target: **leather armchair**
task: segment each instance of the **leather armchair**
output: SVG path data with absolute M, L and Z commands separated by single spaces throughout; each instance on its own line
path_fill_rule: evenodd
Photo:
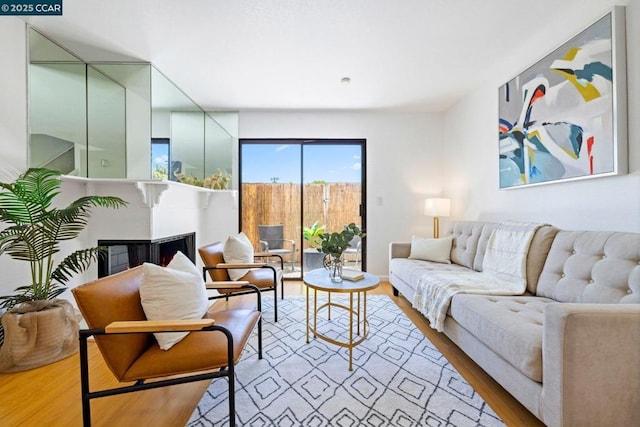
M 228 272 L 229 269 L 251 269 L 238 280 L 245 281 L 255 286 L 261 291 L 274 291 L 274 319 L 277 323 L 277 285 L 279 281 L 280 283 L 283 298 L 284 290 L 284 283 L 282 275 L 282 259 L 279 255 L 281 267 L 279 270 L 267 263 L 262 263 L 258 262 L 237 264 L 225 263 L 223 254 L 224 246 L 224 242 L 217 242 L 197 248 L 204 265 L 203 272 L 205 280 L 207 272 L 213 282 L 226 282 L 231 281 Z M 220 295 L 209 297 L 213 299 L 246 293 L 246 290 L 228 289 L 222 287 L 218 289 Z M 253 258 L 258 258 L 273 257 L 273 254 L 266 254 L 256 253 Z
M 80 361 L 83 416 L 83 425 L 91 425 L 90 399 L 219 377 L 228 377 L 230 424 L 235 426 L 234 368 L 254 328 L 258 325 L 258 356 L 262 358 L 261 303 L 260 292 L 253 286 L 243 282 L 208 285 L 207 288 L 222 286 L 228 289 L 252 289 L 257 295 L 257 309 L 244 309 L 207 312 L 203 319 L 147 321 L 141 304 L 139 290 L 142 277 L 142 267 L 137 267 L 73 288 L 72 293 L 90 329 L 80 329 Z M 87 339 L 93 335 L 98 348 L 111 372 L 121 382 L 135 382 L 131 385 L 106 390 L 90 391 L 89 384 L 88 349 Z M 166 351 L 160 349 L 152 333 L 160 331 L 191 331 L 185 338 Z M 145 380 L 169 377 L 151 382 Z

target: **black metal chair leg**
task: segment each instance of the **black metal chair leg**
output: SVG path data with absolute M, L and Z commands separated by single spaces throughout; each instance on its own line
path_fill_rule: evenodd
M 87 336 L 80 334 L 79 337 L 79 347 L 81 382 L 82 413 L 83 421 L 83 426 L 88 427 L 91 425 L 91 421 L 89 389 L 89 378 L 88 361 Z
M 234 378 L 234 374 L 232 370 L 230 370 L 229 383 L 229 427 L 235 427 L 236 423 L 235 404 Z
M 274 321 L 277 322 L 278 320 L 278 314 L 277 291 L 277 284 L 274 283 Z
M 224 331 L 227 336 L 228 342 L 228 363 L 227 370 L 228 376 L 229 398 L 229 423 L 230 427 L 235 427 L 236 423 L 235 400 L 235 367 L 233 357 L 233 338 L 230 332 Z
M 262 318 L 261 316 L 258 322 L 258 355 L 259 359 L 262 359 Z

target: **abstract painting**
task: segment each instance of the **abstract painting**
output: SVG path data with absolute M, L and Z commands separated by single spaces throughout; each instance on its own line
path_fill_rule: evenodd
M 626 95 L 624 49 L 624 7 L 617 7 L 563 45 L 499 88 L 499 174 L 500 188 L 511 188 L 569 180 L 621 174 L 626 172 Z

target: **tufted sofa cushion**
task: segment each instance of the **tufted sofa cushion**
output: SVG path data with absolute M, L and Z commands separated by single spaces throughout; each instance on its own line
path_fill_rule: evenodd
M 640 303 L 640 234 L 608 232 L 582 231 L 559 231 L 556 236 L 550 250 L 538 283 L 537 295 L 554 299 L 561 302 L 594 303 Z
M 478 242 L 476 253 L 474 257 L 473 264 L 473 269 L 477 271 L 483 271 L 482 265 L 483 267 L 484 257 L 486 252 L 489 239 L 493 231 L 500 225 L 496 223 L 485 223 L 482 229 Z
M 499 223 L 472 221 L 461 221 L 453 224 L 452 231 L 453 241 L 451 253 L 451 262 L 470 268 L 476 271 L 482 271 L 482 266 L 488 242 L 492 232 L 498 227 Z M 534 295 L 537 289 L 538 280 L 551 245 L 559 229 L 549 225 L 544 225 L 537 230 L 532 240 L 527 258 L 526 272 L 527 278 L 527 290 Z
M 466 268 L 456 264 L 446 264 L 428 261 L 403 258 L 395 258 L 390 261 L 390 271 L 392 271 L 394 275 L 408 283 L 417 284 L 422 276 L 434 272 L 456 272 L 460 273 L 470 271 Z M 411 302 L 413 299 L 413 294 L 409 295 L 405 295 Z
M 486 223 L 473 221 L 461 221 L 454 223 L 452 229 L 453 241 L 451 253 L 451 261 L 456 264 L 473 269 L 478 246 L 478 242 L 481 236 Z
M 556 302 L 550 299 L 532 296 L 492 296 L 459 294 L 454 297 L 451 304 L 449 314 L 463 327 L 484 344 L 522 373 L 536 382 L 542 382 L 542 344 L 544 309 L 548 304 Z
M 539 278 L 551 246 L 559 230 L 558 228 L 549 225 L 545 225 L 538 229 L 532 239 L 527 257 L 526 271 L 527 281 L 527 290 L 532 294 L 536 294 Z

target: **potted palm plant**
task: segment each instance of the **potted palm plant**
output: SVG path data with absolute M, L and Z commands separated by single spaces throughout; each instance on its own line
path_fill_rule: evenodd
M 90 195 L 79 198 L 65 208 L 53 207 L 54 198 L 60 193 L 60 172 L 47 169 L 31 168 L 11 183 L 0 182 L 0 222 L 8 226 L 0 232 L 0 255 L 5 254 L 16 260 L 29 262 L 31 275 L 30 283 L 17 287 L 13 294 L 0 296 L 0 309 L 7 310 L 0 319 L 4 332 L 4 342 L 0 348 L 0 372 L 16 372 L 41 366 L 69 356 L 77 351 L 78 320 L 75 310 L 68 301 L 56 298 L 66 289 L 66 283 L 73 275 L 85 271 L 90 265 L 103 252 L 103 248 L 95 247 L 78 250 L 60 260 L 55 256 L 60 250 L 60 242 L 76 238 L 86 225 L 93 207 L 119 208 L 125 206 L 126 202 L 118 197 Z
M 321 238 L 321 245 L 318 251 L 325 254 L 325 266 L 329 271 L 331 281 L 338 282 L 342 281 L 342 273 L 343 257 L 344 251 L 348 248 L 351 241 L 355 236 L 365 237 L 365 234 L 354 223 L 350 223 L 340 232 L 324 233 Z

